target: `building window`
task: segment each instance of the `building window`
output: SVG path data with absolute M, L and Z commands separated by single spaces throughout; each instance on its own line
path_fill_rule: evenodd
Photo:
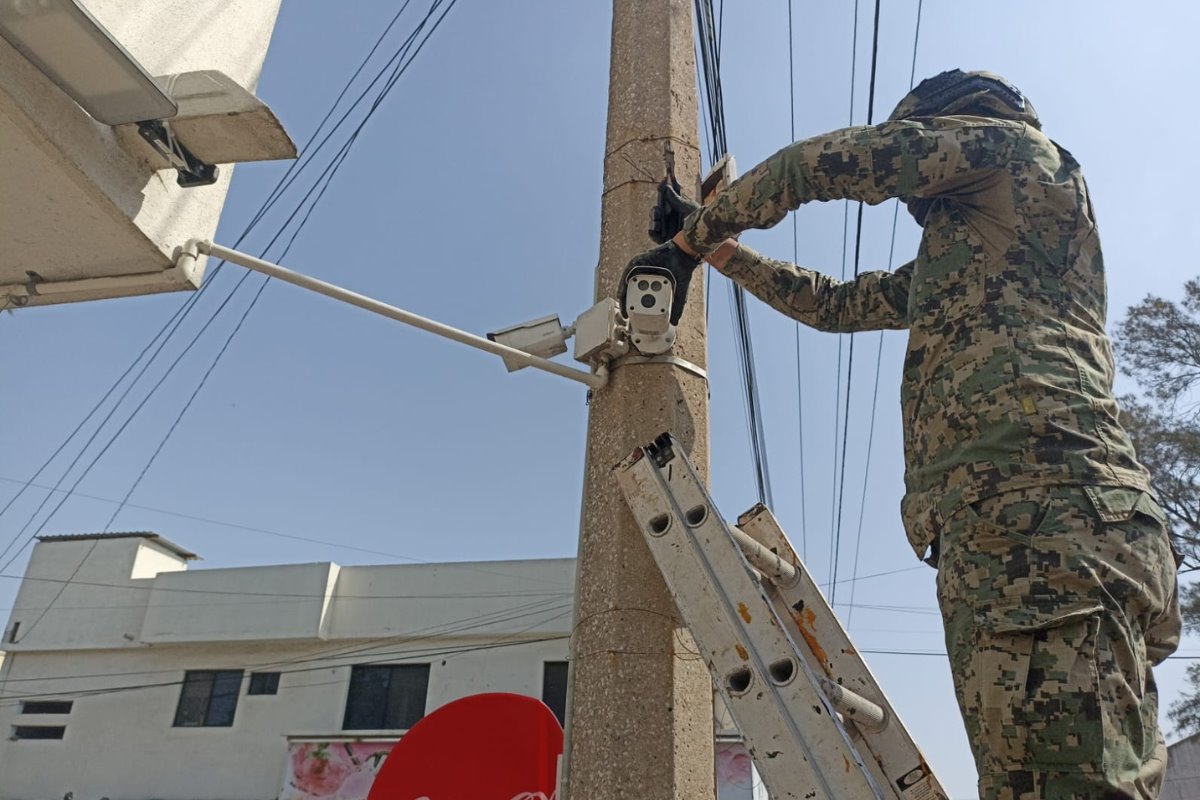
M 243 670 L 222 670 L 218 671 L 186 671 L 174 723 L 175 727 L 232 727 L 243 675 Z
M 554 713 L 560 724 L 565 726 L 566 697 L 567 693 L 568 662 L 564 661 L 544 661 L 542 695 L 542 700 Z
M 12 727 L 12 738 L 19 740 L 30 740 L 34 739 L 49 740 L 60 740 L 64 738 L 65 732 L 65 726 L 47 726 L 25 725 L 18 725 Z
M 274 695 L 278 693 L 279 680 L 280 676 L 280 672 L 257 672 L 250 675 L 247 695 Z
M 69 714 L 73 706 L 73 701 L 24 701 L 22 705 L 21 714 Z
M 426 703 L 430 668 L 427 664 L 353 666 L 343 726 L 347 730 L 407 730 L 424 716 Z

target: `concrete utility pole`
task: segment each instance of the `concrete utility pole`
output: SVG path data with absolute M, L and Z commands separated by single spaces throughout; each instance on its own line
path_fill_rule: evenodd
M 708 462 L 708 387 L 704 379 L 673 364 L 624 365 L 613 372 L 609 385 L 595 394 L 590 410 L 578 567 L 567 785 L 570 800 L 596 800 L 640 798 L 694 800 L 714 797 L 712 686 L 705 664 L 698 658 L 657 568 L 609 470 L 636 447 L 669 429 L 688 449 L 689 458 L 706 474 Z M 694 193 L 699 171 L 692 13 L 690 0 L 614 0 L 609 102 L 599 265 L 596 278 L 596 298 L 617 296 L 622 270 L 633 256 L 653 245 L 646 233 L 658 183 L 664 175 L 664 144 L 674 149 L 676 176 L 689 195 Z M 706 364 L 704 281 L 698 271 L 671 355 L 703 368 Z

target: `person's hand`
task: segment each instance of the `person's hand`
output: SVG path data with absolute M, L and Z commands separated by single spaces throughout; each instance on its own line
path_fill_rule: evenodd
M 625 308 L 625 296 L 630 275 L 637 271 L 668 276 L 672 279 L 674 286 L 670 323 L 677 324 L 682 314 L 690 282 L 696 268 L 700 264 L 701 259 L 690 256 L 673 242 L 668 242 L 641 254 L 632 259 L 623 274 L 621 280 L 622 308 Z
M 681 195 L 671 181 L 665 180 L 658 186 L 658 201 L 652 212 L 649 233 L 652 240 L 658 243 L 663 243 L 674 237 L 682 227 L 683 221 L 686 217 L 701 207 L 699 204 Z

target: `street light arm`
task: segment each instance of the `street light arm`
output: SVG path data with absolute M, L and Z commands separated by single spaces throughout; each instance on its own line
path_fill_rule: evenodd
M 593 373 L 573 368 L 426 318 L 321 280 L 299 273 L 241 252 L 218 245 L 206 240 L 191 240 L 181 251 L 176 263 L 197 258 L 199 254 L 210 255 L 280 280 L 460 343 L 503 357 L 507 360 L 532 367 L 582 383 L 594 389 L 602 388 L 607 382 L 607 369 Z

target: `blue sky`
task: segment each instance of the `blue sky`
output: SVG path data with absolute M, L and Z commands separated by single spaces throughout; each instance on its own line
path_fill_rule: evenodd
M 506 374 L 499 360 L 288 286 L 270 285 L 112 528 L 156 531 L 203 555 L 200 568 L 280 562 L 499 559 L 575 555 L 586 417 L 583 387 L 544 374 Z M 460 1 L 369 123 L 284 261 L 288 266 L 467 330 L 482 332 L 550 313 L 569 321 L 590 304 L 597 250 L 608 72 L 609 8 L 606 3 Z M 1193 3 L 956 3 L 928 0 L 923 9 L 916 78 L 957 66 L 1002 72 L 1034 99 L 1048 134 L 1072 151 L 1085 167 L 1103 235 L 1110 289 L 1110 325 L 1147 292 L 1173 297 L 1196 271 L 1188 252 L 1200 166 L 1186 151 L 1196 127 L 1194 42 L 1200 11 Z M 931 571 L 914 561 L 899 523 L 902 465 L 898 393 L 903 333 L 882 337 L 877 409 L 864 496 L 878 333 L 856 338 L 838 599 L 857 642 L 864 651 L 943 652 Z M 8 501 L 186 298 L 173 295 L 18 311 L 0 319 L 10 354 L 0 465 L 0 502 Z M 750 311 L 777 514 L 819 579 L 829 574 L 839 337 L 802 329 L 752 300 Z M 300 143 L 307 138 L 398 6 L 394 2 L 289 0 L 282 9 L 258 90 Z M 790 140 L 787 3 L 730 3 L 724 14 L 722 74 L 729 146 L 744 171 Z M 260 281 L 254 275 L 82 483 L 74 496 L 43 526 L 44 534 L 102 530 L 207 369 Z M 954 798 L 974 798 L 974 776 L 943 657 L 874 653 L 869 661 Z M 852 3 L 794 3 L 795 123 L 798 135 L 818 133 L 850 122 Z M 725 279 L 711 285 L 712 492 L 728 517 L 756 502 Z M 890 0 L 881 17 L 876 119 L 885 116 L 908 87 L 917 1 Z M 798 211 L 800 263 L 840 274 L 844 206 L 825 204 Z M 231 246 L 287 165 L 239 165 L 216 240 Z M 862 268 L 888 267 L 893 209 L 886 204 L 865 213 Z M 861 3 L 853 122 L 865 122 L 872 3 Z M 229 266 L 216 276 L 180 340 L 186 342 L 243 273 Z M 16 537 L 46 492 L 27 492 L 0 521 L 0 541 Z M 768 255 L 792 257 L 791 224 L 745 237 Z M 895 264 L 912 257 L 919 231 L 902 212 L 895 240 Z M 1165 701 L 1180 691 L 1187 661 L 1177 660 L 1158 671 Z M 286 216 L 273 213 L 241 247 L 259 253 Z M 403 16 L 394 33 L 407 33 L 428 4 L 420 0 Z M 70 461 L 60 457 L 38 483 L 54 484 Z M 0 605 L 10 606 L 16 580 L 0 580 Z M 1200 655 L 1200 644 L 1189 639 L 1181 652 Z M 804 389 L 797 391 L 797 341 Z M 269 532 L 331 542 L 306 543 Z M 6 571 L 19 576 L 23 557 Z

